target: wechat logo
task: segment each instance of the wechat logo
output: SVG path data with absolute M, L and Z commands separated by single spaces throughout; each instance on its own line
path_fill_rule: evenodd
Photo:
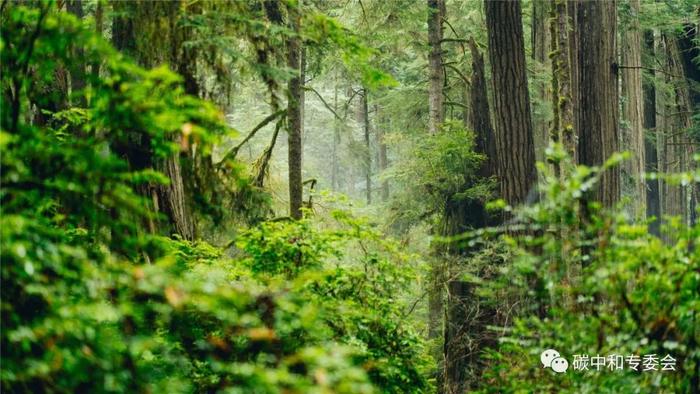
M 559 373 L 565 373 L 569 366 L 568 362 L 565 358 L 561 357 L 560 353 L 556 350 L 552 349 L 547 349 L 541 353 L 540 358 L 543 368 L 551 368 L 554 372 Z

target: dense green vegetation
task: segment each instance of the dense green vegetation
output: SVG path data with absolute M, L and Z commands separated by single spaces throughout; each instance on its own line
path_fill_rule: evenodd
M 0 159 L 1 389 L 9 393 L 451 393 L 472 392 L 700 393 L 700 182 L 699 123 L 700 5 L 693 1 L 426 1 L 217 1 L 117 2 L 112 1 L 0 2 L 1 31 Z M 674 370 L 579 370 L 573 355 L 665 355 L 674 359 Z M 540 353 L 556 348 L 570 364 L 565 374 L 541 366 Z M 610 32 L 621 44 L 589 45 Z

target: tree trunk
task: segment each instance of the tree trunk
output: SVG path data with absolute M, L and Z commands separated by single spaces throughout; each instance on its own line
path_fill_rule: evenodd
M 623 127 L 621 135 L 622 149 L 632 151 L 632 159 L 625 162 L 622 168 L 624 181 L 623 194 L 630 197 L 633 217 L 640 219 L 644 219 L 646 215 L 646 184 L 642 176 L 645 166 L 644 132 L 643 123 L 643 101 L 641 59 L 641 32 L 639 24 L 640 0 L 629 0 L 630 10 L 632 14 L 631 20 L 622 37 L 622 63 L 623 67 L 621 71 L 622 79 L 622 103 Z
M 485 8 L 489 47 L 489 57 L 492 69 L 495 122 L 495 135 L 501 196 L 509 204 L 514 206 L 526 202 L 530 190 L 535 186 L 536 178 L 533 133 L 527 83 L 520 1 L 485 1 Z
M 430 134 L 438 133 L 440 125 L 444 122 L 443 96 L 444 82 L 444 74 L 442 64 L 442 50 L 441 45 L 443 34 L 444 0 L 428 0 L 428 38 L 430 50 L 429 55 L 429 113 L 428 126 Z
M 692 109 L 690 97 L 690 88 L 685 76 L 677 38 L 662 32 L 656 54 L 665 53 L 666 62 L 663 75 L 665 82 L 671 89 L 672 94 L 666 95 L 662 89 L 657 89 L 657 139 L 659 170 L 664 173 L 676 173 L 690 170 L 692 163 L 692 142 L 685 131 L 692 125 L 690 115 Z M 690 186 L 672 185 L 665 181 L 660 183 L 661 205 L 661 215 L 679 216 L 684 223 L 689 223 L 691 216 L 692 189 Z
M 442 51 L 441 44 L 443 33 L 443 20 L 445 9 L 444 0 L 428 0 L 428 42 L 430 50 L 429 55 L 429 111 L 428 128 L 431 135 L 437 134 L 444 119 L 444 100 L 443 96 L 444 82 L 444 75 L 442 65 Z M 432 278 L 434 282 L 429 290 L 429 325 L 428 334 L 429 338 L 436 338 L 441 336 L 443 316 L 442 291 L 442 281 L 443 275 L 442 268 L 439 263 L 435 262 L 432 268 Z
M 112 3 L 119 16 L 114 18 L 112 38 L 116 48 L 133 57 L 144 67 L 153 67 L 166 61 L 178 71 L 180 64 L 192 60 L 183 56 L 184 41 L 187 39 L 186 34 L 177 24 L 180 10 L 180 1 L 170 2 L 116 2 Z M 150 149 L 150 144 L 143 134 L 133 142 L 136 146 L 127 148 L 127 159 L 132 166 L 139 169 L 152 167 L 162 172 L 171 182 L 167 185 L 156 185 L 149 191 L 144 193 L 153 198 L 155 211 L 163 210 L 167 218 L 166 229 L 161 230 L 169 235 L 174 233 L 189 241 L 195 238 L 195 224 L 190 208 L 178 156 L 155 160 Z M 139 47 L 137 37 L 149 33 L 148 23 L 154 23 L 162 18 L 169 22 L 167 29 L 161 30 L 160 35 L 150 37 L 158 42 L 149 42 L 148 48 Z M 152 226 L 152 231 L 158 231 Z
M 338 118 L 334 116 L 333 121 L 333 136 L 331 156 L 331 191 L 337 191 L 339 187 L 338 176 L 338 156 L 337 152 L 340 141 L 340 128 L 341 124 Z M 337 114 L 339 109 L 338 104 L 338 92 L 337 79 L 334 89 L 334 110 Z
M 442 50 L 441 45 L 443 34 L 443 20 L 445 13 L 445 5 L 444 0 L 428 0 L 428 42 L 430 51 L 428 56 L 429 64 L 429 81 L 428 102 L 429 106 L 428 127 L 430 134 L 435 136 L 444 120 L 444 101 L 443 92 L 445 80 L 442 63 Z M 440 337 L 443 333 L 442 328 L 444 318 L 443 299 L 443 287 L 445 274 L 441 259 L 436 257 L 431 268 L 431 281 L 428 285 L 428 306 L 429 312 L 428 337 L 432 339 Z M 435 348 L 432 353 L 436 358 L 438 366 L 435 372 L 438 387 L 442 387 L 444 380 L 443 369 L 444 365 L 439 359 L 442 353 L 440 348 Z
M 102 2 L 97 2 L 94 16 L 95 20 L 96 33 L 99 37 L 103 37 L 103 6 Z M 98 78 L 100 74 L 100 62 L 97 60 L 91 64 L 91 73 L 93 78 Z
M 360 116 L 363 129 L 365 148 L 363 160 L 363 167 L 365 178 L 365 183 L 366 201 L 368 205 L 372 203 L 371 163 L 370 129 L 370 125 L 368 107 L 368 93 L 367 89 L 363 89 L 361 100 Z
M 690 109 L 693 114 L 697 114 L 700 109 L 700 68 L 696 62 L 700 55 L 700 48 L 697 44 L 700 39 L 700 23 L 686 23 L 678 40 L 678 45 L 685 76 L 688 84 L 689 90 L 688 96 Z M 700 182 L 695 182 L 694 188 L 690 186 L 689 195 L 690 202 L 689 213 L 689 223 L 693 224 L 697 223 L 698 217 L 698 213 L 697 209 L 700 204 Z M 700 143 L 700 138 L 696 138 L 689 140 L 696 144 Z M 697 145 L 692 149 L 689 150 L 692 157 L 692 152 L 698 152 Z M 694 168 L 699 164 L 697 162 L 690 162 L 690 166 Z M 700 6 L 696 10 L 696 16 L 700 17 Z M 697 130 L 697 121 L 695 121 Z
M 483 56 L 478 49 L 474 40 L 470 39 L 469 44 L 472 60 L 472 79 L 470 95 L 470 103 L 471 111 L 470 118 L 472 123 L 471 128 L 476 132 L 476 151 L 486 156 L 485 160 L 482 164 L 477 175 L 484 178 L 492 177 L 497 175 L 498 169 L 495 134 L 491 122 L 491 117 L 489 104 L 484 62 Z M 482 226 L 487 225 L 484 222 Z
M 301 131 L 302 123 L 301 100 L 302 85 L 301 76 L 301 44 L 298 35 L 300 28 L 300 15 L 298 9 L 289 7 L 289 16 L 290 29 L 297 34 L 287 40 L 287 66 L 294 71 L 295 75 L 289 80 L 287 97 L 288 105 L 287 111 L 288 123 L 288 172 L 290 217 L 301 220 L 302 214 L 301 210 L 303 194 L 302 185 L 302 150 Z
M 470 380 L 479 375 L 483 364 L 478 356 L 488 344 L 484 340 L 488 325 L 498 323 L 494 320 L 475 319 L 474 316 L 495 316 L 495 311 L 474 292 L 469 283 L 460 281 L 449 281 L 448 285 L 447 304 L 447 315 L 444 332 L 444 347 L 445 377 L 444 388 L 446 393 L 463 393 L 468 387 Z M 472 60 L 472 72 L 469 107 L 470 111 L 471 127 L 475 133 L 475 151 L 487 157 L 478 170 L 479 178 L 488 178 L 496 174 L 497 169 L 495 137 L 491 123 L 485 75 L 484 60 L 472 38 L 469 43 Z M 473 229 L 483 228 L 491 224 L 490 216 L 485 207 L 485 201 L 474 199 L 447 202 L 451 210 L 446 212 L 450 217 L 453 232 L 444 234 L 450 236 L 463 231 L 465 227 Z
M 380 122 L 379 109 L 375 103 L 375 119 L 378 119 L 375 122 L 376 137 L 379 149 L 378 154 L 378 167 L 380 173 L 383 174 L 386 170 L 388 166 L 387 147 L 385 140 L 385 128 L 387 124 L 386 120 Z M 388 201 L 389 195 L 389 184 L 387 179 L 383 179 L 381 183 L 381 190 L 380 188 L 382 202 Z
M 549 17 L 549 2 L 545 0 L 534 0 L 531 25 L 532 45 L 532 57 L 535 62 L 534 66 L 540 75 L 551 75 L 551 62 L 549 56 L 551 45 L 551 33 L 547 22 Z M 551 111 L 552 93 L 549 86 L 552 85 L 545 80 L 536 83 L 533 94 L 537 99 L 533 101 L 532 111 L 535 155 L 536 161 L 545 162 L 545 150 L 549 143 L 549 136 Z
M 618 133 L 618 94 L 616 52 L 616 1 L 577 1 L 576 6 L 576 19 L 574 31 L 578 48 L 577 55 L 577 82 L 573 84 L 576 90 L 575 127 L 579 134 L 578 147 L 579 163 L 591 166 L 600 166 L 614 153 L 619 150 Z M 620 190 L 620 169 L 616 167 L 605 172 L 599 184 L 591 194 L 590 198 L 600 202 L 607 207 L 611 207 L 619 200 Z
M 658 159 L 656 145 L 656 95 L 654 83 L 646 80 L 643 84 L 643 94 L 644 98 L 643 109 L 643 126 L 645 131 L 649 137 L 645 139 L 645 171 L 649 173 L 658 172 Z M 646 182 L 647 189 L 646 214 L 648 218 L 655 217 L 656 219 L 649 226 L 650 233 L 660 237 L 660 224 L 661 216 L 660 212 L 659 179 L 648 179 Z M 654 56 L 654 33 L 651 31 L 644 31 L 644 39 L 645 51 Z
M 445 365 L 445 393 L 465 393 L 468 386 L 468 372 L 473 363 L 470 356 L 474 354 L 471 351 L 469 337 L 472 333 L 467 329 L 471 327 L 470 316 L 470 307 L 473 303 L 474 295 L 469 282 L 463 281 L 450 281 L 448 285 L 447 302 L 447 318 L 445 326 L 444 343 Z
M 84 62 L 76 62 L 70 66 L 71 92 L 74 94 L 84 89 L 86 85 L 85 76 L 86 78 L 86 68 Z M 82 20 L 84 16 L 82 1 L 80 0 L 69 0 L 67 3 L 67 10 L 78 18 Z M 77 49 L 75 55 L 75 59 L 81 59 L 83 56 L 82 49 Z M 77 106 L 85 106 L 86 103 L 83 95 L 77 102 Z
M 569 33 L 570 29 L 569 17 L 566 3 L 560 1 L 552 3 L 550 14 L 550 30 L 552 49 L 550 56 L 552 60 L 552 99 L 553 117 L 552 126 L 549 136 L 550 140 L 555 143 L 561 143 L 564 148 L 575 164 L 577 159 L 576 150 L 576 131 L 574 127 L 574 121 L 571 84 L 570 43 Z M 555 174 L 565 177 L 570 169 L 561 167 L 561 163 L 554 163 Z

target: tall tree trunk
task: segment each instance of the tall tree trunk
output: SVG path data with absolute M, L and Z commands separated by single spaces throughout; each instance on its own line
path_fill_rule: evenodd
M 378 146 L 378 171 L 382 174 L 387 170 L 388 164 L 387 147 L 385 139 L 385 129 L 387 126 L 387 120 L 380 117 L 379 108 L 375 103 L 375 120 L 376 137 Z M 388 201 L 389 195 L 389 184 L 387 179 L 382 179 L 380 191 L 381 193 L 381 200 L 384 202 Z
M 301 219 L 302 215 L 301 211 L 303 194 L 302 185 L 302 146 L 301 135 L 302 121 L 301 94 L 302 90 L 301 71 L 301 43 L 298 34 L 300 30 L 300 14 L 297 8 L 289 7 L 289 19 L 290 29 L 296 34 L 287 40 L 287 66 L 294 71 L 295 75 L 289 80 L 287 97 L 288 105 L 287 111 L 288 123 L 288 172 L 290 216 L 295 219 Z
M 463 393 L 468 387 L 470 378 L 478 376 L 483 365 L 479 357 L 485 347 L 490 345 L 488 325 L 497 323 L 494 319 L 488 321 L 488 317 L 496 315 L 495 311 L 478 296 L 470 283 L 452 279 L 448 282 L 447 307 L 447 318 L 445 323 L 444 346 L 445 378 L 445 391 L 449 393 Z M 491 123 L 485 75 L 484 59 L 472 38 L 469 43 L 472 60 L 472 73 L 469 106 L 470 110 L 471 128 L 476 132 L 475 151 L 485 155 L 486 159 L 478 170 L 479 177 L 486 178 L 496 175 L 497 169 L 495 137 Z M 451 204 L 459 207 L 453 215 L 462 221 L 460 225 L 475 229 L 486 227 L 490 224 L 490 217 L 485 207 L 485 201 L 474 199 Z M 461 227 L 457 232 L 462 232 Z
M 550 2 L 546 0 L 533 0 L 533 7 L 531 25 L 532 57 L 535 63 L 536 70 L 542 75 L 551 75 L 551 62 L 549 56 L 551 45 L 551 33 L 548 24 Z M 550 85 L 552 85 L 545 80 L 537 82 L 533 90 L 533 97 L 538 98 L 532 102 L 532 111 L 535 155 L 536 161 L 545 162 L 545 150 L 549 143 L 550 119 L 552 96 Z
M 339 119 L 334 116 L 333 121 L 333 135 L 331 157 L 331 191 L 337 191 L 339 187 L 338 176 L 338 156 L 337 152 L 340 141 L 340 129 L 341 125 Z M 338 104 L 338 91 L 337 78 L 334 89 L 334 110 L 337 115 L 339 109 Z
M 142 66 L 153 67 L 167 61 L 177 71 L 181 63 L 193 60 L 183 57 L 184 42 L 187 38 L 184 31 L 177 24 L 181 7 L 179 0 L 169 2 L 116 2 L 112 3 L 119 16 L 114 18 L 112 38 L 116 48 L 135 58 Z M 154 160 L 149 141 L 142 135 L 134 147 L 128 147 L 126 156 L 130 164 L 136 168 L 154 167 L 168 177 L 171 182 L 167 185 L 156 185 L 149 191 L 145 193 L 153 199 L 156 211 L 162 211 L 167 217 L 166 229 L 160 230 L 170 234 L 175 233 L 188 240 L 195 239 L 195 226 L 188 200 L 178 155 L 163 159 Z M 149 37 L 149 48 L 139 47 L 137 37 L 150 32 L 148 24 L 165 18 L 169 23 L 167 29 L 161 30 L 159 35 Z
M 429 56 L 429 113 L 428 126 L 430 134 L 434 134 L 438 132 L 440 126 L 444 120 L 444 99 L 443 95 L 444 83 L 444 74 L 442 64 L 442 49 L 441 44 L 443 36 L 444 0 L 428 0 L 428 38 L 430 51 Z
M 600 166 L 614 153 L 619 150 L 618 131 L 618 70 L 616 60 L 616 1 L 577 1 L 576 6 L 576 22 L 574 30 L 578 47 L 577 56 L 577 82 L 573 85 L 576 90 L 575 127 L 579 134 L 578 147 L 579 163 L 591 166 Z M 612 207 L 620 198 L 620 171 L 617 167 L 604 172 L 600 183 L 591 194 L 592 199 L 600 202 L 607 207 Z
M 621 135 L 621 146 L 623 150 L 628 150 L 632 152 L 632 159 L 624 163 L 622 168 L 625 182 L 623 189 L 624 195 L 629 196 L 632 204 L 632 213 L 635 218 L 644 219 L 646 215 L 646 184 L 642 176 L 645 166 L 644 131 L 643 124 L 643 104 L 641 54 L 641 32 L 639 24 L 640 0 L 629 0 L 631 16 L 629 24 L 622 35 L 622 103 L 623 127 Z
M 657 129 L 659 170 L 664 173 L 676 173 L 690 170 L 692 163 L 692 142 L 689 138 L 686 131 L 692 124 L 690 114 L 692 109 L 689 84 L 684 75 L 682 60 L 677 37 L 662 32 L 656 54 L 665 53 L 664 78 L 666 83 L 670 88 L 671 94 L 664 94 L 663 90 L 657 88 Z M 692 187 L 682 185 L 672 185 L 667 182 L 662 182 L 660 186 L 661 202 L 661 214 L 680 217 L 684 223 L 689 223 L 691 218 Z
M 644 101 L 643 126 L 645 131 L 649 137 L 645 139 L 645 171 L 649 173 L 658 172 L 658 159 L 656 145 L 657 134 L 656 131 L 656 93 L 654 83 L 646 80 L 643 84 L 643 91 Z M 647 189 L 646 213 L 647 217 L 655 217 L 656 219 L 649 226 L 649 232 L 660 237 L 660 222 L 661 218 L 659 188 L 659 179 L 649 179 L 646 181 Z M 654 55 L 654 35 L 653 31 L 644 31 L 644 45 L 647 52 Z
M 102 2 L 97 2 L 97 3 L 94 15 L 95 21 L 96 33 L 99 37 L 103 37 L 103 6 Z M 91 73 L 93 78 L 98 78 L 100 71 L 100 62 L 97 60 L 91 64 Z
M 365 185 L 366 201 L 368 205 L 372 202 L 371 162 L 370 128 L 368 100 L 368 92 L 366 88 L 363 88 L 363 92 L 361 96 L 360 113 L 364 136 L 365 149 L 363 157 L 363 167 L 365 179 Z
M 477 175 L 487 178 L 498 175 L 498 165 L 495 133 L 491 123 L 491 116 L 488 98 L 487 82 L 485 76 L 485 68 L 483 56 L 478 49 L 474 40 L 470 39 L 469 44 L 472 60 L 472 73 L 470 97 L 470 105 L 471 111 L 470 118 L 472 123 L 471 128 L 476 132 L 476 151 L 486 156 L 485 160 L 482 164 Z M 486 225 L 485 221 L 477 227 L 482 227 Z
M 465 393 L 468 386 L 468 372 L 474 353 L 470 351 L 470 342 L 468 336 L 472 334 L 469 329 L 474 324 L 470 320 L 470 307 L 473 303 L 472 283 L 454 280 L 449 282 L 447 294 L 447 317 L 445 327 L 444 351 L 445 359 L 445 393 Z
M 485 1 L 485 9 L 489 48 L 489 57 L 492 69 L 494 105 L 495 134 L 501 197 L 512 206 L 525 202 L 530 191 L 535 185 L 536 179 L 534 145 L 526 69 L 520 1 Z
M 429 106 L 428 129 L 431 135 L 437 134 L 444 120 L 444 90 L 445 78 L 443 69 L 442 58 L 443 20 L 445 16 L 445 0 L 427 0 L 428 16 L 427 22 L 428 26 L 429 62 L 429 78 L 428 101 Z M 433 339 L 444 335 L 443 326 L 444 319 L 443 290 L 445 278 L 445 268 L 442 259 L 436 256 L 431 267 L 431 283 L 429 283 L 428 296 L 429 319 L 428 326 L 428 337 Z M 441 393 L 444 387 L 444 363 L 440 358 L 443 354 L 440 348 L 434 348 L 433 353 L 438 365 L 435 371 L 438 389 Z M 447 212 L 444 219 L 449 220 Z
M 429 55 L 429 115 L 428 124 L 429 132 L 432 136 L 437 133 L 444 119 L 444 99 L 443 95 L 444 83 L 444 75 L 442 65 L 442 49 L 441 44 L 443 33 L 443 21 L 445 9 L 444 0 L 428 0 L 428 42 L 430 50 Z M 443 282 L 444 274 L 441 262 L 436 258 L 431 269 L 431 280 L 428 298 L 429 310 L 428 338 L 438 338 L 442 333 L 442 326 L 444 314 L 442 297 L 443 293 Z M 439 382 L 443 377 L 439 367 L 437 373 Z M 441 352 L 435 352 L 437 358 Z
M 86 68 L 84 62 L 77 62 L 71 65 L 70 70 L 71 90 L 73 94 L 76 92 L 82 91 L 86 85 Z M 67 10 L 78 18 L 82 20 L 84 16 L 82 0 L 69 0 L 67 3 Z M 75 55 L 76 60 L 83 58 L 82 49 L 77 49 Z M 77 106 L 85 106 L 86 103 L 83 95 L 78 101 Z
M 697 59 L 700 58 L 700 46 L 697 44 L 700 39 L 700 23 L 686 23 L 678 40 L 678 45 L 683 66 L 684 72 L 689 89 L 689 104 L 690 110 L 693 114 L 697 114 L 700 109 L 700 68 L 697 63 Z M 689 211 L 690 217 L 689 222 L 693 224 L 697 223 L 698 219 L 698 213 L 697 209 L 700 204 L 700 182 L 695 182 L 695 187 L 691 187 L 689 191 L 690 206 Z M 697 136 L 690 141 L 694 144 L 694 149 L 690 149 L 691 152 L 698 152 L 697 146 L 700 142 L 700 138 Z M 696 161 L 689 164 L 694 168 L 699 164 Z M 700 6 L 696 10 L 696 16 L 700 17 Z M 696 130 L 698 121 L 694 121 L 696 124 Z
M 550 29 L 552 46 L 552 83 L 553 99 L 552 103 L 554 116 L 550 138 L 555 142 L 560 142 L 575 163 L 577 159 L 576 150 L 577 135 L 574 126 L 574 119 L 571 82 L 570 45 L 569 31 L 571 27 L 566 3 L 560 0 L 552 4 Z

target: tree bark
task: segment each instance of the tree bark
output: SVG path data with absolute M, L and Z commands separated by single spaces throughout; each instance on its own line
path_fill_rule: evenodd
M 487 156 L 479 169 L 478 175 L 484 178 L 488 178 L 497 175 L 498 169 L 495 134 L 491 121 L 491 116 L 485 74 L 485 68 L 483 56 L 478 49 L 474 40 L 470 38 L 469 45 L 472 58 L 472 79 L 470 95 L 470 103 L 471 111 L 470 118 L 472 123 L 471 126 L 476 135 L 476 151 Z
M 187 38 L 177 23 L 180 10 L 180 1 L 170 2 L 113 2 L 113 7 L 118 13 L 113 22 L 112 38 L 116 48 L 133 57 L 144 67 L 153 67 L 166 61 L 178 71 L 178 65 L 189 60 L 182 57 L 184 42 Z M 160 229 L 169 235 L 175 233 L 188 240 L 195 239 L 195 225 L 188 199 L 178 155 L 163 159 L 154 159 L 148 139 L 143 133 L 134 142 L 135 146 L 127 148 L 127 159 L 132 166 L 139 169 L 152 167 L 162 172 L 171 182 L 167 185 L 154 185 L 152 189 L 145 193 L 153 199 L 155 211 L 162 211 L 167 217 L 166 229 Z M 162 17 L 170 24 L 156 36 L 149 37 L 148 47 L 144 47 L 143 39 L 138 38 L 149 31 L 147 24 L 161 19 Z
M 287 40 L 287 66 L 294 71 L 295 75 L 288 82 L 287 100 L 288 104 L 287 112 L 288 120 L 288 172 L 290 217 L 301 220 L 302 214 L 301 210 L 303 197 L 302 172 L 302 150 L 301 131 L 302 123 L 301 94 L 302 90 L 301 71 L 301 44 L 298 35 L 300 31 L 300 16 L 298 8 L 289 7 L 289 27 L 295 34 Z
M 643 125 L 645 132 L 650 136 L 645 141 L 645 171 L 649 173 L 658 172 L 658 159 L 656 145 L 656 93 L 654 83 L 646 80 L 643 84 L 643 92 L 644 100 L 643 107 L 644 111 L 643 116 Z M 655 217 L 656 219 L 649 226 L 650 233 L 660 237 L 660 225 L 661 215 L 660 210 L 659 179 L 648 179 L 646 182 L 647 189 L 646 214 L 648 218 Z M 645 51 L 654 56 L 654 33 L 651 31 L 645 31 L 644 38 Z
M 86 65 L 82 62 L 77 62 L 70 67 L 71 92 L 74 94 L 84 89 L 86 85 Z M 69 0 L 67 3 L 67 10 L 78 18 L 82 20 L 84 16 L 82 1 L 80 0 Z M 77 102 L 78 106 L 85 106 L 86 102 L 84 96 L 81 96 Z M 77 49 L 75 55 L 77 60 L 83 57 L 82 49 Z
M 473 318 L 480 314 L 476 311 L 488 311 L 485 315 L 492 316 L 492 308 L 481 300 L 472 290 L 470 283 L 461 281 L 449 281 L 448 285 L 447 304 L 447 317 L 445 322 L 443 347 L 445 368 L 444 391 L 448 393 L 464 393 L 471 379 L 479 374 L 482 364 L 477 357 L 487 345 L 483 340 L 488 325 L 497 321 L 486 321 Z M 486 156 L 478 171 L 479 178 L 488 178 L 496 175 L 497 169 L 495 137 L 491 123 L 483 57 L 472 38 L 468 43 L 472 59 L 472 72 L 469 102 L 471 126 L 475 133 L 475 151 Z M 446 227 L 444 235 L 453 236 L 469 228 L 474 229 L 483 228 L 491 224 L 491 218 L 485 207 L 485 201 L 473 199 L 454 201 L 448 201 L 445 215 Z
M 666 94 L 662 89 L 657 89 L 657 139 L 659 170 L 664 173 L 669 174 L 687 171 L 691 168 L 692 162 L 693 145 L 686 131 L 692 124 L 690 116 L 692 109 L 690 94 L 690 87 L 684 73 L 678 38 L 663 32 L 658 43 L 657 54 L 663 51 L 666 60 L 663 76 L 666 84 L 671 87 L 671 94 Z M 692 187 L 682 185 L 672 185 L 665 181 L 660 183 L 661 209 L 661 215 L 679 216 L 684 223 L 689 224 L 691 217 Z
M 443 21 L 445 9 L 444 0 L 428 0 L 428 42 L 430 50 L 429 55 L 429 90 L 428 94 L 429 108 L 428 128 L 431 135 L 436 135 L 444 119 L 444 99 L 443 95 L 444 83 L 444 76 L 442 64 L 442 51 L 441 44 L 443 33 Z M 441 334 L 444 314 L 442 296 L 442 291 L 444 272 L 440 263 L 436 261 L 431 269 L 431 275 L 433 283 L 431 282 L 428 297 L 429 311 L 428 338 L 438 338 Z M 438 380 L 442 379 L 441 367 L 437 367 Z M 440 352 L 435 352 L 437 358 Z
M 527 83 L 520 1 L 485 1 L 485 9 L 489 48 L 489 58 L 491 63 L 493 82 L 495 139 L 496 144 L 501 197 L 509 204 L 514 206 L 525 202 L 530 191 L 535 186 L 536 178 L 533 133 Z
M 577 81 L 574 85 L 576 90 L 575 127 L 579 134 L 578 147 L 579 163 L 591 166 L 600 166 L 614 153 L 619 151 L 618 120 L 618 69 L 616 61 L 616 1 L 577 1 L 575 7 L 577 13 L 574 31 L 578 48 L 577 55 Z M 607 207 L 612 207 L 620 198 L 620 171 L 616 166 L 602 174 L 601 181 L 589 197 Z
M 474 296 L 471 283 L 464 281 L 450 281 L 448 285 L 447 300 L 447 318 L 445 326 L 444 343 L 445 365 L 445 393 L 465 393 L 468 387 L 468 372 L 473 363 L 469 338 L 471 325 L 470 318 L 470 307 L 474 301 Z
M 678 40 L 678 46 L 686 80 L 689 90 L 688 94 L 690 110 L 696 115 L 700 109 L 700 68 L 696 62 L 700 55 L 700 46 L 696 45 L 700 37 L 700 23 L 689 23 L 684 24 L 683 31 Z M 689 191 L 690 195 L 689 219 L 689 223 L 694 224 L 698 222 L 698 213 L 697 209 L 700 204 L 700 182 L 695 182 L 695 188 L 691 187 Z M 700 138 L 695 138 L 690 141 L 700 145 Z M 691 161 L 690 166 L 694 169 L 699 163 Z M 696 144 L 691 150 L 691 154 L 698 151 Z M 700 6 L 696 10 L 696 16 L 700 17 Z M 698 126 L 696 121 L 696 126 L 696 130 Z
M 336 192 L 339 188 L 338 175 L 338 156 L 337 152 L 340 141 L 340 129 L 341 125 L 339 119 L 334 116 L 333 123 L 333 139 L 332 143 L 331 164 L 331 190 Z M 338 104 L 338 90 L 337 79 L 334 89 L 334 110 L 337 114 L 339 109 Z
M 546 0 L 534 0 L 531 24 L 532 57 L 535 62 L 535 66 L 541 75 L 551 75 L 551 62 L 549 56 L 551 45 L 551 33 L 547 22 L 549 17 L 548 11 L 550 2 Z M 551 122 L 550 118 L 551 112 L 552 93 L 550 89 L 550 84 L 545 79 L 537 83 L 533 90 L 533 96 L 537 98 L 532 104 L 532 110 L 535 157 L 536 161 L 545 162 L 545 150 L 549 143 L 549 133 L 551 126 Z
M 638 18 L 640 10 L 640 0 L 629 0 L 631 15 L 630 22 L 622 36 L 622 89 L 622 111 L 624 123 L 621 135 L 622 149 L 632 151 L 632 157 L 629 161 L 625 162 L 622 168 L 625 182 L 624 187 L 624 194 L 630 198 L 633 217 L 640 219 L 644 219 L 646 215 L 646 183 L 642 176 L 645 166 L 644 132 L 643 123 L 643 100 L 641 58 L 641 32 Z
M 375 113 L 376 135 L 379 150 L 378 153 L 378 166 L 379 172 L 383 174 L 386 170 L 388 166 L 388 162 L 387 147 L 385 139 L 385 128 L 387 124 L 386 120 L 382 121 L 379 115 L 379 108 L 375 103 Z M 388 201 L 389 197 L 389 184 L 387 179 L 382 179 L 381 186 L 380 190 L 382 203 Z
M 103 6 L 102 2 L 97 2 L 94 16 L 95 20 L 96 33 L 99 37 L 103 37 Z M 91 73 L 93 78 L 98 78 L 100 74 L 100 63 L 98 59 L 91 64 Z
M 428 38 L 430 50 L 429 55 L 429 113 L 428 126 L 430 134 L 436 134 L 444 120 L 444 99 L 443 95 L 444 83 L 444 74 L 442 64 L 442 51 L 441 44 L 443 36 L 444 0 L 428 0 Z
M 550 30 L 552 49 L 550 56 L 552 60 L 552 101 L 553 115 L 552 128 L 550 132 L 550 140 L 555 143 L 561 143 L 573 162 L 577 161 L 576 146 L 577 136 L 574 127 L 574 120 L 571 81 L 571 64 L 569 31 L 571 27 L 566 3 L 562 0 L 552 3 L 550 15 Z M 555 163 L 555 172 L 561 176 L 565 176 L 570 169 L 561 167 L 561 163 Z
M 366 201 L 369 206 L 372 201 L 371 162 L 370 127 L 368 104 L 368 92 L 366 88 L 364 88 L 361 98 L 361 102 L 360 115 L 363 129 L 365 148 L 363 160 L 363 169 L 365 177 L 365 185 Z

